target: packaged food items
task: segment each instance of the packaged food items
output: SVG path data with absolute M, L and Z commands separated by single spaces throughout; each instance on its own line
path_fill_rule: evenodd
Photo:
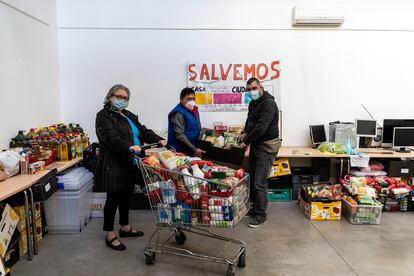
M 162 151 L 157 153 L 159 159 L 165 167 L 171 170 L 173 170 L 183 165 L 183 163 L 182 159 L 177 156 L 176 154 L 169 150 L 165 150 L 167 151 Z
M 159 182 L 159 186 L 161 190 L 163 201 L 165 203 L 169 204 L 173 204 L 177 202 L 176 195 L 176 191 L 174 182 L 170 179 L 168 180 Z
M 329 182 L 325 183 L 323 183 L 308 185 L 304 187 L 306 192 L 307 197 L 312 201 L 331 200 L 340 200 L 342 195 L 342 188 L 340 184 L 337 184 L 333 185 Z
M 216 140 L 214 144 L 214 146 L 220 148 L 224 148 L 225 142 L 225 138 L 223 136 L 219 136 Z
M 346 195 L 342 197 L 352 205 L 358 205 L 357 201 L 352 198 L 354 197 L 348 196 L 347 197 Z
M 147 157 L 143 159 L 143 161 L 144 163 L 153 167 L 162 167 L 161 163 L 159 159 L 156 154 L 152 153 Z
M 346 145 L 340 144 L 339 143 L 325 142 L 318 146 L 318 149 L 322 152 L 326 153 L 341 154 L 345 154 L 346 152 Z
M 181 170 L 181 172 L 184 176 L 184 182 L 187 189 L 190 193 L 192 198 L 196 200 L 198 200 L 200 197 L 200 191 L 198 183 L 196 183 L 195 178 L 193 178 L 191 173 L 189 172 L 187 167 L 182 167 Z

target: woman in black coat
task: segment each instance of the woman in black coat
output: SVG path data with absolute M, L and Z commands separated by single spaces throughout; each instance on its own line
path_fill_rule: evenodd
M 97 162 L 95 180 L 95 191 L 107 192 L 107 197 L 104 209 L 104 224 L 103 229 L 106 233 L 105 241 L 107 246 L 116 250 L 126 250 L 125 245 L 118 240 L 114 227 L 115 213 L 119 206 L 119 222 L 121 227 L 119 231 L 120 237 L 138 237 L 143 235 L 143 232 L 133 229 L 129 224 L 128 218 L 130 201 L 136 184 L 142 180 L 141 172 L 138 170 L 130 151 L 132 150 L 139 154 L 144 143 L 159 143 L 164 147 L 167 143 L 163 138 L 157 135 L 151 130 L 140 124 L 137 116 L 126 109 L 130 98 L 130 92 L 128 88 L 122 85 L 115 85 L 109 91 L 105 98 L 104 107 L 97 115 L 96 120 L 96 131 L 99 142 L 100 155 Z

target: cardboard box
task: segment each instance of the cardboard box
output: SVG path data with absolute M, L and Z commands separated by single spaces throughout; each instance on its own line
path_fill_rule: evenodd
M 203 128 L 197 141 L 196 142 L 196 146 L 201 149 L 207 152 L 203 154 L 203 159 L 208 160 L 241 166 L 244 160 L 246 148 L 232 147 L 234 148 L 228 149 L 214 147 L 211 142 L 202 140 L 205 132 L 210 129 Z
M 22 206 L 17 206 L 13 207 L 13 209 L 16 214 L 19 218 L 19 221 L 17 227 L 21 233 L 26 227 L 25 218 L 25 209 L 24 205 L 20 205 Z M 34 204 L 35 216 L 35 220 L 37 220 L 41 218 L 41 203 L 39 202 L 35 202 Z M 32 223 L 31 210 L 29 210 L 29 220 L 30 224 Z
M 275 160 L 271 169 L 271 171 L 270 173 L 269 178 L 274 177 L 282 176 L 291 174 L 291 171 L 289 162 L 287 158 L 280 158 L 276 160 Z
M 19 218 L 10 206 L 11 205 L 7 204 L 6 205 L 2 213 L 2 216 L 0 224 L 0 255 L 3 259 L 5 255 L 13 234 L 16 228 L 19 221 Z
M 307 217 L 311 220 L 316 221 L 325 221 L 323 220 L 332 221 L 341 220 L 341 215 L 342 205 L 341 201 L 310 201 L 305 198 L 303 189 L 301 189 L 299 200 L 299 204 L 302 209 Z

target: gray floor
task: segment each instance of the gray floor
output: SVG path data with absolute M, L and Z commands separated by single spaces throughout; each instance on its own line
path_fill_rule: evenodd
M 414 213 L 384 213 L 380 226 L 366 226 L 352 225 L 346 220 L 334 222 L 311 222 L 307 220 L 293 201 L 292 203 L 270 203 L 268 223 L 260 229 L 247 229 L 247 217 L 233 230 L 218 230 L 223 234 L 243 240 L 248 244 L 246 268 L 236 270 L 236 275 L 323 275 L 414 275 Z M 142 227 L 146 234 L 145 238 L 134 238 L 122 239 L 129 249 L 123 252 L 116 252 L 105 247 L 103 231 L 101 231 L 102 219 L 94 219 L 80 235 L 48 235 L 40 244 L 40 254 L 32 261 L 20 260 L 12 270 L 12 275 L 225 275 L 227 266 L 207 263 L 171 255 L 157 255 L 156 265 L 148 266 L 144 263 L 143 253 L 149 234 L 153 229 L 152 217 L 149 211 L 132 211 L 131 218 L 133 224 Z M 217 244 L 208 240 L 193 237 L 189 237 L 185 245 L 212 253 L 218 253 Z

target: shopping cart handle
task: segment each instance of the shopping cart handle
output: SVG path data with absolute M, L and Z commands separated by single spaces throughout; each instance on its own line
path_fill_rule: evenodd
M 159 147 L 162 145 L 158 142 L 156 143 L 149 144 L 141 146 L 140 145 L 141 151 L 139 154 L 135 151 L 136 150 L 130 149 L 130 153 L 132 154 L 134 158 L 138 159 L 142 158 L 146 156 L 145 151 L 152 148 Z

